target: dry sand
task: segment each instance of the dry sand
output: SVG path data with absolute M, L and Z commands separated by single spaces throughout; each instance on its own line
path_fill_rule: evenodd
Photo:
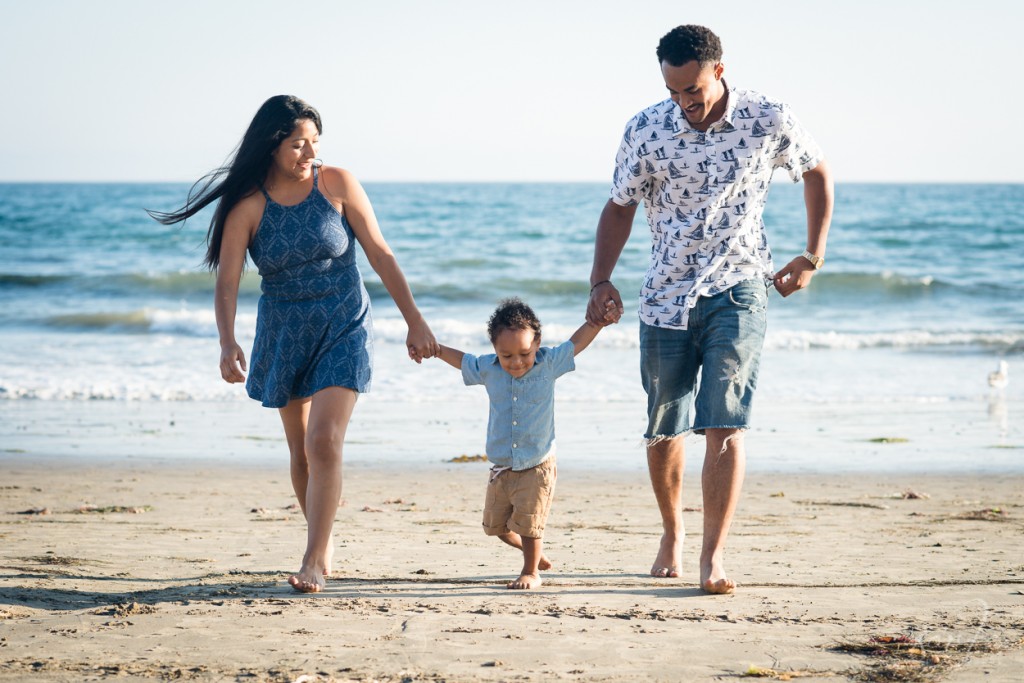
M 426 465 L 394 469 L 358 463 L 346 467 L 344 503 L 337 513 L 335 571 L 322 595 L 298 595 L 284 582 L 304 547 L 304 524 L 292 497 L 285 467 L 87 461 L 2 454 L 0 463 L 0 680 L 61 681 L 100 680 L 311 681 L 734 680 L 748 673 L 806 675 L 808 680 L 895 680 L 1020 681 L 1024 665 L 1024 476 L 845 475 L 841 477 L 758 474 L 749 477 L 730 541 L 727 567 L 741 585 L 733 596 L 708 596 L 695 588 L 701 519 L 697 477 L 686 482 L 688 536 L 683 579 L 658 581 L 646 575 L 659 539 L 657 512 L 643 473 L 587 471 L 562 466 L 545 548 L 555 564 L 539 591 L 515 592 L 503 587 L 519 568 L 517 552 L 482 534 L 478 523 L 487 467 L 479 463 Z M 928 497 L 901 497 L 908 489 Z

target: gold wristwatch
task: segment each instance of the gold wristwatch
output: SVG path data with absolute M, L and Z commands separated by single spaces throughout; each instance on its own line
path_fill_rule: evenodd
M 811 253 L 807 250 L 804 250 L 802 256 L 812 263 L 812 264 L 816 270 L 820 270 L 823 266 L 825 262 L 824 258 Z

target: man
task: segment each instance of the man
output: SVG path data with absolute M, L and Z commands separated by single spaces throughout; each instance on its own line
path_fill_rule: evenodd
M 605 307 L 609 299 L 619 314 L 623 303 L 610 277 L 629 235 L 638 203 L 643 200 L 653 239 L 650 265 L 640 293 L 641 375 L 648 398 L 647 456 L 651 481 L 663 521 L 663 536 L 651 573 L 654 577 L 678 577 L 684 536 L 681 487 L 684 464 L 683 436 L 691 430 L 707 438 L 702 478 L 704 529 L 700 561 L 700 586 L 709 593 L 730 593 L 737 584 L 726 576 L 723 557 L 725 543 L 740 494 L 745 470 L 744 430 L 748 428 L 751 402 L 764 335 L 768 285 L 785 297 L 807 286 L 816 270 L 822 266 L 833 203 L 832 179 L 820 149 L 786 106 L 757 93 L 732 88 L 724 79 L 720 39 L 705 27 L 684 24 L 662 37 L 656 53 L 670 98 L 643 110 L 628 123 L 617 157 L 611 194 L 598 223 L 587 319 L 604 326 L 615 321 Z M 804 179 L 807 222 L 806 250 L 775 273 L 761 215 L 773 170 L 785 168 L 794 182 Z M 695 417 L 691 423 L 690 408 L 695 403 Z

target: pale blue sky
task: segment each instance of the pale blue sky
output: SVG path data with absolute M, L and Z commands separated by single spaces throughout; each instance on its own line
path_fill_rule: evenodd
M 966 2 L 911 0 L 867 1 L 737 0 L 716 3 L 555 0 L 503 3 L 488 1 L 306 1 L 99 0 L 95 2 L 0 0 L 0 180 L 194 180 L 228 156 L 261 102 L 273 94 L 294 93 L 318 107 L 324 120 L 321 155 L 327 163 L 348 167 L 364 180 L 608 180 L 619 135 L 629 116 L 666 96 L 653 52 L 661 35 L 678 23 L 703 23 L 723 38 L 727 81 L 788 101 L 822 146 L 840 181 L 1023 181 L 1024 139 L 1016 130 L 1024 103 L 1020 72 L 1024 58 L 1018 31 L 1024 21 L 1024 3 L 989 0 Z

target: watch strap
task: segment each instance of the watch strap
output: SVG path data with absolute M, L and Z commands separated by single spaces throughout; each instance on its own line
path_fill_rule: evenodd
M 813 254 L 807 250 L 804 250 L 802 256 L 810 262 L 812 263 L 816 270 L 822 268 L 826 260 L 823 257 Z

